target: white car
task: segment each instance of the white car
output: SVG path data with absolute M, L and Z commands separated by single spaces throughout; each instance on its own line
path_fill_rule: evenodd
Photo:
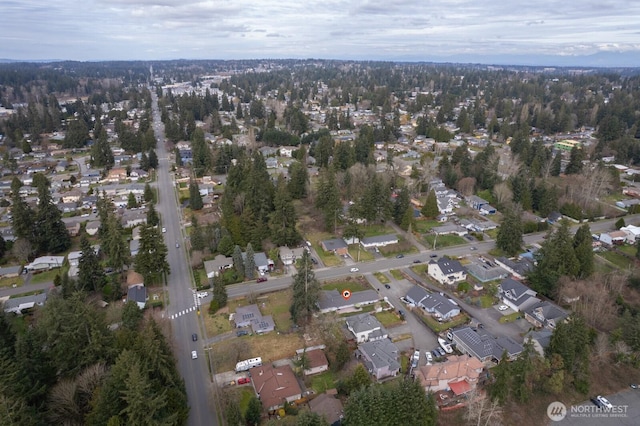
M 426 358 L 427 362 L 427 364 L 431 364 L 433 362 L 433 358 L 432 354 L 428 351 L 425 351 Z
M 359 268 L 355 267 L 354 267 L 350 269 L 350 272 L 354 273 L 355 272 L 359 272 Z
M 208 297 L 208 292 L 200 292 L 202 293 L 198 293 L 197 296 L 199 298 L 203 298 Z
M 166 233 L 166 229 L 164 226 L 162 229 L 162 233 Z
M 595 404 L 602 408 L 612 409 L 614 407 L 613 406 L 605 397 L 598 395 L 595 399 L 595 401 L 593 402 L 597 403 Z
M 197 351 L 196 352 L 195 350 L 191 352 L 191 355 L 192 359 L 196 359 L 198 358 Z
M 504 311 L 508 309 L 509 308 L 505 305 L 500 305 L 498 308 L 499 311 Z

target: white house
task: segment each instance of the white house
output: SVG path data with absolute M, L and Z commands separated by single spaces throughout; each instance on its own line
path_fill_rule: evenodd
M 466 271 L 459 261 L 443 257 L 436 260 L 431 260 L 428 265 L 427 271 L 428 275 L 440 283 L 452 285 L 458 282 L 465 280 L 467 277 Z
M 347 328 L 353 333 L 358 343 L 387 338 L 388 336 L 388 332 L 380 322 L 374 317 L 368 313 L 361 314 L 349 317 L 346 321 Z
M 62 266 L 64 261 L 64 256 L 43 256 L 37 258 L 29 264 L 25 266 L 25 269 L 31 272 L 49 270 L 54 268 L 58 268 Z

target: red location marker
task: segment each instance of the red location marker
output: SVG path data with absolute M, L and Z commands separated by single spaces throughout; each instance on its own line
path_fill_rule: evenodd
M 344 290 L 342 293 L 342 297 L 346 300 L 348 300 L 351 296 L 351 292 L 348 290 Z

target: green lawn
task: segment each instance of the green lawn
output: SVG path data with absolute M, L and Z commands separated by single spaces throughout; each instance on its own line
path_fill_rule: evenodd
M 392 276 L 397 280 L 401 280 L 405 278 L 404 277 L 400 270 L 393 269 L 389 271 Z
M 56 275 L 64 273 L 59 269 L 54 269 L 48 271 L 33 275 L 31 278 L 30 283 L 36 284 L 40 283 L 49 282 L 53 282 Z
M 334 389 L 336 380 L 335 375 L 331 370 L 326 371 L 326 372 L 313 376 L 311 380 L 311 386 L 316 393 L 319 394 L 324 392 L 329 389 Z
M 375 304 L 371 304 L 360 308 L 358 311 L 345 313 L 338 315 L 342 318 L 348 318 L 348 317 L 360 314 L 369 312 L 373 312 L 375 309 Z
M 420 315 L 420 317 L 425 324 L 436 333 L 439 333 L 445 330 L 453 328 L 463 324 L 467 323 L 469 319 L 465 314 L 461 314 L 453 320 L 448 322 L 441 323 L 429 315 Z
M 465 239 L 456 235 L 442 235 L 436 236 L 432 234 L 424 235 L 424 239 L 428 248 L 433 248 L 434 242 L 434 238 L 436 242 L 436 249 L 463 244 L 467 243 Z
M 344 281 L 337 281 L 327 282 L 323 284 L 321 288 L 324 290 L 330 290 L 337 289 L 341 294 L 344 290 L 348 290 L 352 292 L 356 292 L 370 289 L 369 285 L 364 284 L 358 280 L 351 279 L 351 277 L 347 277 Z
M 246 411 L 248 407 L 249 402 L 254 395 L 255 397 L 255 392 L 251 386 L 243 386 L 241 392 L 239 403 L 240 410 L 243 416 L 246 414 Z
M 519 312 L 515 312 L 501 317 L 499 320 L 500 323 L 509 323 L 521 318 L 521 313 Z
M 475 298 L 472 299 L 472 303 L 477 306 L 478 306 L 478 301 L 481 308 L 488 308 L 494 305 L 495 299 L 490 295 L 482 295 L 482 296 Z
M 607 260 L 613 264 L 620 269 L 624 269 L 625 270 L 629 268 L 632 264 L 631 260 L 622 255 L 621 254 L 609 251 L 608 251 L 598 253 L 598 255 Z
M 413 230 L 418 233 L 423 234 L 430 232 L 433 227 L 439 226 L 442 224 L 441 223 L 435 220 L 416 220 L 415 222 L 415 226 Z
M 637 250 L 635 246 L 629 245 L 625 245 L 621 246 L 618 246 L 617 249 L 622 252 L 632 257 L 635 257 L 636 255 Z
M 415 273 L 419 275 L 423 274 L 427 274 L 426 273 L 428 266 L 425 264 L 418 264 L 416 265 L 411 267 L 411 268 Z
M 395 313 L 388 311 L 384 311 L 373 314 L 380 322 L 383 326 L 387 327 L 391 327 L 400 324 L 401 322 L 399 318 Z
M 291 304 L 292 294 L 290 290 L 286 290 L 270 294 L 265 298 L 261 297 L 258 301 L 262 315 L 272 315 L 274 321 L 278 330 L 290 330 L 292 323 L 289 308 Z
M 349 253 L 352 258 L 357 261 L 370 261 L 374 260 L 374 255 L 366 250 L 361 248 L 360 244 L 355 244 L 353 245 L 349 245 Z
M 0 288 L 10 288 L 14 286 L 19 287 L 23 285 L 24 281 L 24 280 L 23 276 L 17 276 L 19 277 L 8 278 L 4 278 L 0 279 Z
M 380 235 L 395 234 L 394 229 L 383 224 L 374 224 L 363 227 L 364 235 L 365 237 L 380 236 Z
M 381 284 L 388 284 L 390 281 L 388 277 L 384 274 L 381 272 L 375 272 L 373 275 L 376 277 Z

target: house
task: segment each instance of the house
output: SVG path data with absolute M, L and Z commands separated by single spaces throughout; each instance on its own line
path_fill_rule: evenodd
M 271 315 L 263 316 L 256 304 L 237 307 L 234 319 L 237 328 L 252 327 L 253 333 L 260 334 L 271 332 L 275 329 L 275 324 Z
M 65 223 L 65 227 L 70 236 L 74 237 L 78 235 L 80 231 L 81 227 L 81 226 L 80 222 L 74 221 L 76 222 L 67 222 Z
M 432 232 L 438 235 L 451 235 L 451 234 L 460 236 L 464 236 L 468 234 L 468 229 L 460 225 L 453 223 L 449 223 L 444 225 L 438 226 L 432 228 Z
M 628 225 L 620 228 L 620 231 L 623 231 L 626 235 L 626 243 L 631 244 L 635 244 L 638 239 L 640 239 L 640 227 L 632 225 Z
M 492 206 L 488 204 L 485 204 L 481 206 L 479 210 L 481 215 L 491 215 L 496 214 L 497 210 Z
M 277 367 L 270 364 L 266 364 L 258 367 L 254 367 L 249 370 L 252 380 L 253 387 L 264 408 L 269 411 L 283 407 L 286 402 L 292 403 L 302 397 L 302 390 L 289 364 Z
M 140 239 L 135 238 L 129 241 L 129 243 L 130 257 L 134 257 L 138 254 L 140 247 L 141 243 Z
M 89 221 L 85 226 L 85 231 L 88 235 L 92 236 L 96 235 L 101 225 L 100 221 Z
M 330 426 L 339 426 L 342 418 L 343 418 L 343 406 L 340 400 L 333 394 L 328 391 L 319 395 L 315 398 L 309 401 L 310 410 L 324 418 Z
M 36 306 L 42 306 L 45 304 L 47 297 L 47 293 L 42 293 L 38 294 L 20 297 L 12 298 L 8 299 L 2 304 L 4 312 L 8 313 L 13 312 L 11 313 L 22 314 L 22 310 L 30 309 Z
M 424 365 L 415 370 L 416 377 L 427 392 L 435 392 L 452 390 L 457 396 L 474 390 L 484 367 L 483 363 L 476 357 L 466 354 L 459 356 L 453 355 L 449 356 L 445 362 Z
M 335 254 L 340 256 L 348 254 L 348 244 L 342 239 L 338 238 L 336 239 L 325 240 L 321 241 L 321 246 L 324 251 L 331 252 Z
M 459 305 L 447 297 L 442 293 L 430 293 L 422 300 L 420 302 L 419 306 L 429 313 L 430 313 L 435 317 L 442 320 L 448 320 L 460 314 L 461 311 Z
M 291 249 L 285 246 L 279 248 L 279 256 L 284 265 L 291 265 L 295 263 L 297 259 L 301 259 L 306 249 L 304 247 L 296 248 Z
M 451 331 L 452 337 L 457 349 L 464 354 L 468 354 L 477 358 L 482 362 L 489 361 L 500 361 L 504 352 L 506 351 L 508 359 L 514 359 L 523 351 L 523 347 L 514 340 L 508 337 L 495 338 L 482 329 L 474 329 L 468 326 L 465 326 Z
M 307 376 L 321 373 L 327 371 L 329 367 L 327 358 L 323 350 L 319 348 L 315 349 L 303 351 L 303 352 L 307 359 L 307 365 L 304 371 L 304 375 Z
M 81 200 L 82 196 L 82 192 L 80 190 L 74 189 L 67 192 L 63 193 L 61 197 L 62 203 L 73 203 L 73 204 L 77 203 Z
M 38 272 L 52 269 L 56 268 L 60 268 L 63 264 L 64 260 L 64 256 L 43 256 L 35 259 L 29 264 L 25 266 L 25 269 L 30 272 Z
M 137 210 L 125 210 L 121 218 L 121 223 L 124 228 L 132 228 L 139 225 L 147 223 L 147 217 L 145 209 L 139 209 Z
M 520 282 L 510 278 L 507 278 L 500 283 L 498 287 L 498 296 L 502 299 L 503 303 L 515 311 L 524 311 L 531 306 L 541 301 L 536 297 L 537 293 L 533 290 Z
M 266 168 L 271 169 L 273 169 L 278 168 L 279 164 L 277 158 L 273 157 L 269 157 L 265 159 L 265 162 Z
M 212 279 L 220 274 L 220 272 L 233 267 L 233 258 L 224 256 L 220 254 L 216 256 L 213 260 L 204 261 L 204 265 L 207 276 L 208 279 Z
M 289 146 L 281 146 L 279 149 L 280 155 L 283 157 L 292 158 L 293 154 L 293 152 L 297 150 L 298 149 L 297 147 Z
M 568 318 L 568 313 L 552 303 L 547 301 L 541 301 L 525 310 L 525 319 L 536 327 L 540 328 L 543 327 L 551 330 L 555 329 L 556 325 Z
M 350 297 L 346 299 L 336 290 L 329 290 L 325 291 L 321 291 L 319 296 L 318 305 L 321 313 L 336 312 L 352 312 L 357 310 L 364 306 L 375 303 L 380 300 L 379 294 L 373 290 L 366 290 L 352 293 Z
M 516 260 L 512 260 L 505 257 L 499 257 L 495 259 L 495 263 L 499 266 L 504 269 L 508 272 L 516 279 L 521 280 L 525 279 L 527 273 L 533 269 L 534 264 L 529 260 L 525 258 L 521 258 Z
M 254 263 L 258 271 L 262 274 L 266 273 L 273 269 L 275 265 L 273 261 L 267 258 L 267 255 L 263 252 L 255 252 L 254 255 Z M 243 252 L 242 255 L 243 260 L 246 264 L 246 252 Z
M 423 288 L 416 285 L 414 285 L 405 296 L 408 302 L 416 306 L 420 306 L 421 301 L 428 297 L 430 293 Z
M 114 168 L 110 169 L 105 180 L 112 183 L 117 183 L 121 180 L 125 180 L 127 177 L 126 169 L 124 168 Z
M 368 313 L 364 313 L 347 318 L 346 323 L 348 330 L 353 333 L 358 343 L 383 339 L 388 337 L 388 332 L 376 318 Z
M 15 266 L 10 266 L 0 267 L 0 279 L 5 278 L 15 278 L 19 276 L 22 270 L 22 266 L 20 265 L 13 265 Z
M 436 260 L 431 260 L 428 264 L 427 271 L 428 275 L 437 281 L 441 284 L 447 284 L 452 285 L 458 282 L 465 280 L 467 276 L 466 272 L 462 265 L 456 260 L 443 257 Z
M 398 238 L 396 234 L 390 234 L 386 235 L 382 235 L 370 237 L 363 237 L 360 243 L 364 249 L 367 249 L 388 246 L 386 245 L 396 244 L 399 242 Z
M 400 352 L 398 348 L 389 338 L 366 342 L 359 345 L 356 351 L 356 355 L 363 363 L 365 367 L 376 380 L 380 380 L 389 377 L 394 377 L 400 372 L 400 364 L 399 360 Z
M 489 206 L 489 202 L 475 195 L 472 195 L 468 197 L 467 196 L 466 200 L 470 207 L 477 210 L 481 210 L 484 206 Z M 494 212 L 495 214 L 495 210 L 494 208 Z
M 533 348 L 540 356 L 545 357 L 545 351 L 548 347 L 551 341 L 552 331 L 547 329 L 543 329 L 539 330 L 533 330 L 528 332 L 525 336 L 525 342 L 530 342 L 533 346 Z
M 562 214 L 559 212 L 551 212 L 547 217 L 547 221 L 549 224 L 553 224 L 561 220 L 562 218 Z
M 136 303 L 139 309 L 144 309 L 146 305 L 148 298 L 146 287 L 142 284 L 136 284 L 128 287 L 127 296 L 127 302 L 132 301 Z

